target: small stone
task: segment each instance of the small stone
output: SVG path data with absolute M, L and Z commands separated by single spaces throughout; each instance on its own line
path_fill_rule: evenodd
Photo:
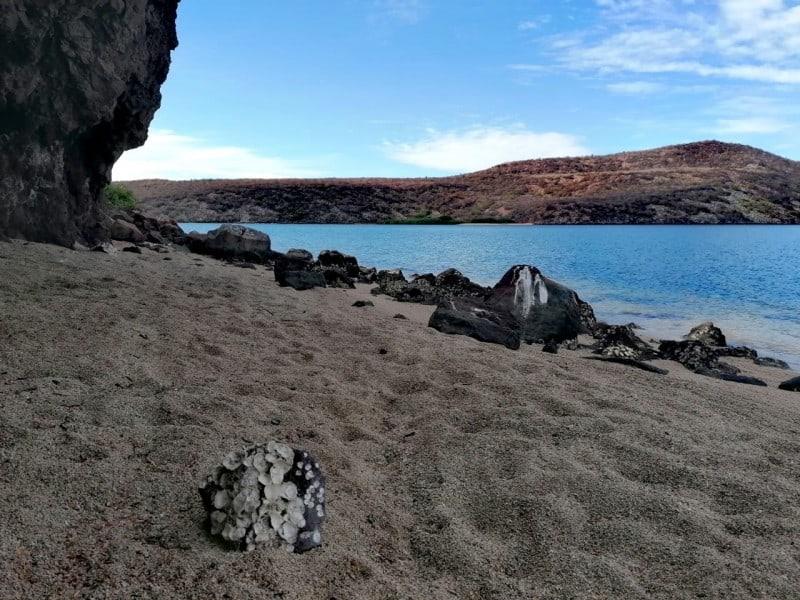
M 361 308 L 366 307 L 374 307 L 374 303 L 371 301 L 367 300 L 367 301 L 360 300 L 353 302 L 352 306 Z
M 400 313 L 393 315 L 394 320 L 395 319 L 402 320 L 407 320 L 407 317 L 404 315 Z
M 127 246 L 122 249 L 123 252 L 125 252 L 137 254 L 142 254 L 142 249 L 137 246 L 133 245 L 131 246 Z
M 92 247 L 91 250 L 94 252 L 100 252 L 108 254 L 115 254 L 117 251 L 111 242 L 103 242 Z
M 389 351 L 384 348 L 380 348 L 378 352 L 379 352 L 380 355 L 386 355 L 388 352 Z
M 557 354 L 559 348 L 557 343 L 553 341 L 547 341 L 544 345 L 541 352 L 553 354 Z

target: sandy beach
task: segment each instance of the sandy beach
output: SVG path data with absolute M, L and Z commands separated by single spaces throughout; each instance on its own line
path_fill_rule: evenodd
M 546 354 L 536 345 L 512 351 L 463 337 L 443 335 L 425 326 L 432 309 L 371 296 L 368 287 L 298 291 L 278 287 L 267 268 L 245 269 L 184 252 L 92 254 L 42 244 L 0 243 L 0 484 L 0 598 L 388 599 L 677 598 L 798 598 L 800 589 L 800 395 L 776 389 L 790 374 L 731 358 L 731 362 L 770 385 L 762 388 L 704 378 L 673 362 L 655 361 L 670 372 L 665 376 L 589 360 L 587 351 Z M 317 456 L 328 478 L 328 514 L 323 547 L 299 556 L 263 548 L 248 554 L 227 550 L 206 535 L 198 485 L 227 452 L 272 438 L 305 448 Z M 375 307 L 353 308 L 356 299 L 373 299 Z

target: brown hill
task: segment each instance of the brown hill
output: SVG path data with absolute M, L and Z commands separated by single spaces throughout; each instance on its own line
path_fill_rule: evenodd
M 376 223 L 414 218 L 446 216 L 461 221 L 503 219 L 523 223 L 800 223 L 800 164 L 748 146 L 709 141 L 606 156 L 517 161 L 466 175 L 437 178 L 403 179 L 208 180 L 178 182 L 159 180 L 127 182 L 146 212 L 194 222 L 275 222 Z

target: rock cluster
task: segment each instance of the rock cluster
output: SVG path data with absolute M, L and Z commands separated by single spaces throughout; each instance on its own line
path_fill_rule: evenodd
M 450 268 L 436 275 L 430 274 L 416 275 L 408 282 L 401 271 L 381 271 L 376 276 L 377 287 L 372 290 L 372 294 L 382 294 L 387 295 L 401 302 L 408 302 L 429 305 L 436 305 L 443 301 L 455 298 L 484 298 L 490 293 L 489 289 L 472 282 L 458 270 Z
M 0 16 L 0 151 L 0 235 L 72 246 L 77 241 L 93 243 L 106 237 L 103 191 L 110 179 L 111 167 L 125 150 L 144 144 L 148 128 L 161 100 L 160 88 L 169 71 L 171 50 L 177 46 L 176 19 L 178 0 L 99 0 L 31 2 L 27 0 L 4 0 Z
M 308 452 L 293 449 L 288 445 L 272 441 L 228 454 L 199 489 L 208 517 L 209 532 L 242 549 L 252 550 L 259 544 L 281 545 L 290 552 L 301 553 L 322 545 L 321 526 L 325 518 L 325 479 L 316 460 Z
M 110 224 L 108 230 L 109 237 L 114 240 L 136 243 L 150 242 L 156 244 L 165 244 L 169 243 L 184 245 L 187 241 L 187 236 L 175 220 L 169 219 L 160 219 L 147 216 L 135 210 L 121 210 L 110 215 Z
M 276 281 L 282 286 L 288 286 L 298 290 L 306 290 L 318 287 L 353 288 L 356 283 L 373 283 L 377 273 L 376 269 L 360 267 L 355 257 L 333 250 L 322 251 L 315 262 L 311 253 L 305 250 L 293 249 L 282 255 L 275 253 L 274 262 Z
M 696 340 L 684 340 L 682 341 L 662 341 L 659 346 L 659 355 L 664 359 L 677 361 L 682 364 L 688 369 L 702 375 L 728 381 L 759 386 L 766 386 L 767 384 L 759 379 L 741 374 L 740 370 L 732 365 L 719 360 L 720 356 L 736 356 L 736 353 L 726 353 L 726 347 L 719 347 Z M 711 337 L 705 337 L 712 341 L 718 341 L 723 334 L 718 329 L 719 334 L 713 333 Z M 744 356 L 745 352 L 737 355 Z

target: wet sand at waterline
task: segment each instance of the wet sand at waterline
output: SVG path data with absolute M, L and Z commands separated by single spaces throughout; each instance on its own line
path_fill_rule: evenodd
M 676 363 L 656 362 L 671 372 L 664 376 L 585 359 L 587 352 L 542 353 L 536 345 L 515 351 L 429 330 L 425 325 L 432 308 L 371 297 L 367 289 L 297 291 L 279 288 L 268 269 L 248 270 L 182 252 L 107 255 L 17 242 L 0 244 L 0 485 L 0 598 L 452 599 L 457 598 L 798 598 L 800 590 L 800 395 L 776 389 L 789 373 L 733 360 L 746 373 L 766 380 L 769 389 L 724 382 L 692 374 Z M 273 438 L 313 452 L 326 473 L 328 509 L 323 548 L 299 556 L 264 548 L 248 554 L 227 550 L 207 537 L 197 485 L 228 451 Z M 352 308 L 353 300 L 370 298 L 375 307 Z

